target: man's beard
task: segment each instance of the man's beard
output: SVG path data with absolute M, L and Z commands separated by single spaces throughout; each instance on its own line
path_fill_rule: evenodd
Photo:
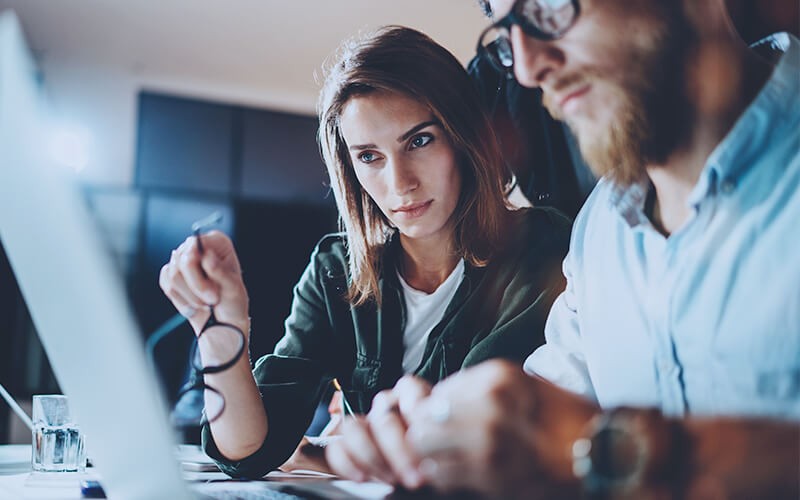
M 688 29 L 665 24 L 660 33 L 654 35 L 647 47 L 635 47 L 619 69 L 620 79 L 614 80 L 592 68 L 567 77 L 554 85 L 554 89 L 579 88 L 587 83 L 600 90 L 611 89 L 611 101 L 619 104 L 610 123 L 594 123 L 586 119 L 566 119 L 567 123 L 577 137 L 582 156 L 596 175 L 607 177 L 619 186 L 626 187 L 640 181 L 646 174 L 646 167 L 664 164 L 675 150 L 684 145 L 692 124 L 692 112 L 686 92 L 686 74 L 687 50 L 690 43 Z M 554 118 L 563 119 L 560 109 L 545 93 L 543 102 Z

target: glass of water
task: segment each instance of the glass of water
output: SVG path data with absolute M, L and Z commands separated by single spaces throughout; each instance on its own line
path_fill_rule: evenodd
M 34 395 L 32 409 L 33 416 L 32 449 L 32 468 L 34 472 L 85 472 L 85 465 L 84 440 L 79 428 L 74 422 L 70 414 L 66 395 Z

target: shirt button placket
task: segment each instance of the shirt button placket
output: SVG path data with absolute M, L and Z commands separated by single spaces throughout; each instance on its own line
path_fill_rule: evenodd
M 685 412 L 683 390 L 680 374 L 680 368 L 676 359 L 670 312 L 670 306 L 676 278 L 676 270 L 680 267 L 675 263 L 676 247 L 677 240 L 667 239 L 661 261 L 663 266 L 658 274 L 657 279 L 652 284 L 653 293 L 659 299 L 654 302 L 651 312 L 653 319 L 654 334 L 656 345 L 655 361 L 661 398 L 662 411 L 668 415 L 681 415 Z

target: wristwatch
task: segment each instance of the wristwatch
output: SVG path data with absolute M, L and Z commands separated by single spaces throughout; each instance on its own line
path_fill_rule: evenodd
M 581 482 L 584 492 L 588 498 L 599 499 L 628 496 L 643 488 L 669 487 L 672 479 L 679 471 L 677 456 L 683 449 L 683 440 L 680 426 L 665 419 L 658 410 L 646 410 L 627 408 L 618 408 L 599 415 L 590 421 L 582 437 L 572 444 L 573 473 Z

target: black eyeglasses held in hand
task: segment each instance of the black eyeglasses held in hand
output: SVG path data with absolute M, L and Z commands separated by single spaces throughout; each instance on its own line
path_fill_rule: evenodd
M 482 57 L 488 57 L 489 61 L 500 71 L 510 75 L 513 74 L 514 57 L 510 37 L 510 30 L 513 25 L 518 25 L 526 35 L 545 41 L 555 40 L 563 36 L 574 24 L 580 14 L 580 7 L 579 0 L 516 0 L 508 14 L 491 25 L 480 36 L 477 47 L 478 54 Z
M 180 427 L 191 427 L 216 420 L 224 412 L 225 402 L 223 395 L 216 389 L 204 382 L 204 375 L 219 373 L 232 367 L 244 353 L 246 341 L 245 333 L 235 325 L 219 321 L 214 314 L 214 304 L 209 304 L 209 318 L 196 336 L 191 349 L 191 373 L 186 383 L 182 386 L 177 395 L 177 401 L 170 415 L 173 425 Z M 155 345 L 186 320 L 182 315 L 178 314 L 163 325 L 147 338 L 147 351 L 152 361 Z M 210 226 L 218 223 L 221 219 L 220 213 L 215 213 L 210 216 L 196 222 L 191 227 L 197 242 L 198 251 L 201 256 L 204 252 L 201 237 L 202 231 Z M 205 353 L 206 360 L 201 353 Z

